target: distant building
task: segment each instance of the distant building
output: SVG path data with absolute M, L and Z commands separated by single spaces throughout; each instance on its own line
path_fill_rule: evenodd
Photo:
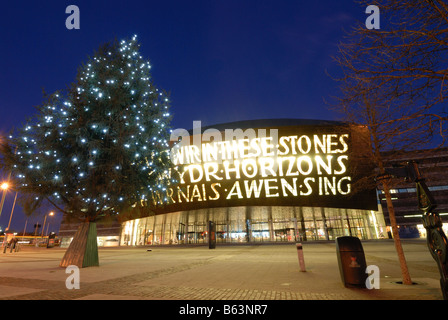
M 414 151 L 395 154 L 385 153 L 384 155 L 388 166 L 397 165 L 413 160 L 417 162 L 420 172 L 426 183 L 437 204 L 436 212 L 438 212 L 443 221 L 448 218 L 448 149 L 442 148 L 443 149 Z M 392 201 L 395 211 L 396 219 L 400 232 L 400 237 L 407 238 L 414 238 L 419 237 L 426 238 L 426 233 L 421 220 L 422 214 L 418 208 L 418 204 L 415 183 L 411 182 L 407 182 L 402 179 L 393 179 L 394 185 L 391 190 Z M 385 198 L 380 184 L 378 193 L 387 226 L 391 226 Z M 446 234 L 448 229 L 444 228 Z
M 250 128 L 261 129 L 278 128 L 278 140 L 274 143 L 268 138 L 260 140 L 260 136 L 249 138 L 241 136 L 235 138 L 233 143 L 220 143 L 218 147 L 212 145 L 209 138 L 204 139 L 204 133 L 211 128 L 201 128 L 201 144 L 195 147 L 190 143 L 198 135 L 192 134 L 185 148 L 179 144 L 175 161 L 182 166 L 184 173 L 181 186 L 162 195 L 155 193 L 152 199 L 152 208 L 157 204 L 157 210 L 148 210 L 147 215 L 139 218 L 109 225 L 98 225 L 99 245 L 134 245 L 189 244 L 207 243 L 208 232 L 207 227 L 208 221 L 215 222 L 217 243 L 249 243 L 333 240 L 339 236 L 350 235 L 365 239 L 382 239 L 391 237 L 389 215 L 382 190 L 355 192 L 349 188 L 362 176 L 371 173 L 369 159 L 362 157 L 366 146 L 361 143 L 367 133 L 363 127 L 346 125 L 338 122 L 301 120 L 292 119 L 239 122 L 215 126 L 213 133 L 224 133 L 225 129 L 241 129 L 247 134 Z M 389 166 L 415 159 L 419 164 L 419 168 L 438 204 L 437 209 L 441 216 L 448 215 L 448 149 L 406 152 L 399 155 L 384 154 Z M 415 184 L 406 182 L 402 179 L 395 179 L 396 184 L 391 191 L 401 238 L 426 237 L 417 203 Z M 66 246 L 77 229 L 77 225 L 63 222 L 59 234 Z M 280 153 L 273 159 L 269 147 L 279 146 Z M 220 152 L 228 156 L 224 159 L 214 159 Z M 258 152 L 256 161 L 251 152 Z M 297 167 L 299 158 L 303 167 Z M 282 165 L 274 169 L 274 163 Z
M 242 121 L 193 130 L 171 149 L 171 158 L 180 169 L 182 180 L 179 186 L 167 190 L 165 195 L 155 191 L 152 206 L 159 205 L 150 216 L 124 222 L 120 241 L 120 245 L 165 244 L 186 244 L 207 243 L 208 221 L 213 221 L 216 226 L 216 243 L 243 243 L 288 242 L 318 240 L 334 240 L 337 236 L 351 235 L 366 239 L 375 239 L 387 237 L 384 220 L 373 188 L 355 191 L 353 185 L 373 169 L 366 152 L 367 131 L 365 127 L 332 121 L 283 119 Z

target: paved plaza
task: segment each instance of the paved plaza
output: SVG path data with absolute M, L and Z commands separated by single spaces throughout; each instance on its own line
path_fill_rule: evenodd
M 442 300 L 437 264 L 432 260 L 424 240 L 404 240 L 403 245 L 410 272 L 414 285 L 402 285 L 399 263 L 392 240 L 362 242 L 368 265 L 377 265 L 380 271 L 380 289 L 348 289 L 342 285 L 337 262 L 335 242 L 303 242 L 303 249 L 306 272 L 300 272 L 296 244 L 230 245 L 217 245 L 216 249 L 210 249 L 206 246 L 125 247 L 99 248 L 100 266 L 80 269 L 80 289 L 70 289 L 66 288 L 66 279 L 72 275 L 58 265 L 66 249 L 26 247 L 15 253 L 0 253 L 0 299 L 5 300 L 196 300 L 381 300 Z

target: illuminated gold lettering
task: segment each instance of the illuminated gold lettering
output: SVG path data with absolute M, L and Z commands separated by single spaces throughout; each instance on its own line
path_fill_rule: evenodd
M 292 155 L 296 155 L 297 153 L 295 146 L 296 146 L 295 140 L 297 139 L 297 136 L 290 136 L 289 139 L 290 137 L 290 142 L 292 150 L 291 151 Z
M 298 171 L 294 172 L 292 172 L 292 170 L 294 166 L 296 158 L 294 157 L 285 157 L 284 159 L 289 161 L 288 167 L 287 171 L 286 176 L 295 176 L 299 175 L 299 173 Z
M 323 161 L 321 156 L 315 156 L 317 170 L 319 175 L 323 174 L 322 173 L 321 168 L 322 168 L 330 175 L 332 174 L 332 170 L 331 161 L 333 157 L 334 156 L 328 155 L 326 156 L 327 160 L 327 164 Z
M 218 186 L 221 187 L 221 184 L 219 183 L 212 183 L 211 186 L 211 188 L 215 194 L 215 198 L 214 196 L 213 198 L 209 196 L 209 200 L 218 200 L 220 198 L 220 194 L 216 188 L 214 187 Z
M 230 144 L 230 142 L 228 141 L 220 141 L 217 143 L 220 148 L 221 158 L 222 160 L 231 159 L 231 153 L 230 155 L 231 150 L 229 150 Z
M 259 161 L 260 166 L 260 170 L 262 177 L 266 177 L 270 175 L 275 176 L 276 176 L 276 174 L 273 167 L 274 167 L 274 160 L 273 158 L 269 158 L 263 157 L 265 158 L 259 158 L 258 163 Z
M 167 198 L 168 196 L 169 200 L 170 198 L 172 203 L 176 203 L 174 199 L 173 198 L 173 194 L 174 190 L 171 188 L 167 188 Z
M 189 148 L 189 163 L 201 163 L 201 153 L 199 148 L 195 145 L 190 145 Z
M 184 155 L 185 156 L 184 150 L 186 150 L 178 145 L 176 145 L 171 151 L 172 158 L 173 164 L 178 165 L 186 164 L 185 163 Z
M 274 152 L 269 150 L 275 147 L 269 142 L 274 138 L 270 137 L 264 137 L 262 138 L 261 139 L 261 143 L 262 155 L 265 156 L 273 156 L 274 154 Z
M 184 171 L 183 172 L 179 172 L 180 182 L 180 183 L 184 184 L 185 183 L 184 178 L 183 178 L 187 171 L 187 167 L 184 167 Z
M 333 195 L 336 195 L 336 177 L 332 177 L 332 183 L 328 177 L 323 177 L 324 185 L 325 195 L 330 195 L 330 190 Z
M 240 158 L 246 158 L 248 157 L 250 148 L 249 141 L 248 139 L 243 139 L 239 140 L 239 146 L 240 154 Z
M 351 191 L 351 184 L 349 183 L 347 183 L 346 188 L 345 190 L 342 190 L 342 186 L 341 186 L 343 181 L 346 180 L 351 181 L 351 177 L 347 176 L 345 176 L 340 179 L 337 184 L 337 189 L 340 194 L 345 195 L 349 194 Z
M 308 156 L 302 156 L 297 158 L 297 166 L 300 173 L 300 174 L 304 175 L 308 175 L 312 172 L 313 168 L 313 164 L 311 158 Z M 303 162 L 307 162 L 308 166 L 308 171 L 304 171 L 303 168 L 302 164 Z
M 340 170 L 338 171 L 334 171 L 334 174 L 342 174 L 346 172 L 346 167 L 344 163 L 343 164 L 343 160 L 348 160 L 348 156 L 346 155 L 342 155 L 337 158 L 337 161 L 340 167 Z
M 277 160 L 278 176 L 281 177 L 284 175 L 283 168 L 283 161 L 286 159 L 283 157 L 278 157 Z
M 196 183 L 200 181 L 203 177 L 203 170 L 201 165 L 193 164 L 191 165 L 189 165 L 188 168 L 190 179 L 190 183 Z M 198 172 L 198 176 L 196 178 L 194 172 Z
M 236 181 L 232 187 L 232 188 L 226 198 L 227 199 L 231 199 L 232 196 L 235 195 L 240 199 L 244 198 L 243 197 L 240 186 L 239 181 Z
M 318 135 L 314 135 L 313 137 L 315 148 L 315 153 L 321 153 L 319 152 L 326 153 L 326 143 L 325 145 L 326 139 L 324 134 L 321 141 Z M 319 150 L 320 148 L 320 152 Z
M 257 185 L 257 180 L 252 180 L 249 187 L 248 180 L 245 180 L 244 183 L 246 191 L 246 198 L 252 198 L 252 193 L 253 193 L 255 198 L 259 198 L 259 197 L 261 193 L 263 183 L 263 179 L 259 180 L 259 185 Z
M 278 186 L 270 186 L 270 183 L 273 182 L 277 182 L 277 180 L 275 179 L 266 179 L 264 180 L 265 186 L 266 197 L 278 197 L 279 195 L 279 193 L 271 194 L 270 190 L 278 190 Z
M 182 188 L 178 187 L 177 186 L 178 192 L 178 202 L 181 203 L 182 203 L 182 200 L 181 195 L 187 203 L 188 201 L 189 203 L 190 185 L 186 185 L 187 193 L 186 195 L 182 190 Z
M 298 194 L 297 186 L 296 181 L 297 183 L 297 178 L 293 178 L 292 181 L 292 185 L 291 185 L 286 181 L 287 180 L 282 178 L 280 181 L 281 181 L 283 196 L 287 197 L 288 195 L 286 191 L 287 188 L 293 196 L 297 196 Z
M 247 178 L 251 178 L 255 177 L 258 173 L 258 167 L 256 162 L 255 159 L 244 159 L 242 162 L 242 166 L 241 168 L 243 173 Z
M 348 151 L 348 145 L 346 141 L 344 140 L 349 138 L 349 135 L 348 134 L 344 134 L 340 136 L 339 140 L 342 145 L 343 149 L 342 150 L 338 150 L 340 154 L 341 153 L 344 153 Z
M 202 201 L 201 193 L 200 193 L 198 185 L 194 185 L 191 197 L 191 202 L 195 201 L 194 200 L 194 198 L 198 198 L 198 201 Z
M 237 135 L 232 138 L 221 141 L 219 136 L 211 142 L 206 142 L 196 145 L 175 146 L 171 149 L 172 163 L 179 165 L 180 184 L 184 185 L 182 189 L 177 186 L 177 196 L 176 187 L 168 188 L 164 194 L 154 190 L 151 200 L 154 204 L 163 203 L 172 203 L 195 202 L 230 199 L 257 199 L 261 198 L 309 196 L 314 194 L 318 194 L 323 196 L 346 195 L 351 192 L 351 179 L 348 175 L 349 169 L 349 157 L 346 153 L 349 149 L 349 134 L 304 134 L 277 137 L 277 135 L 267 137 L 260 133 L 251 137 Z M 222 180 L 231 181 L 231 188 L 223 189 Z
M 239 128 L 235 129 L 226 129 L 225 132 L 225 139 L 228 140 L 234 140 L 238 141 L 238 144 L 247 139 L 248 142 L 250 139 L 256 138 L 257 135 L 255 130 L 251 128 L 244 130 L 243 130 Z M 244 151 L 239 144 L 237 148 L 234 144 L 234 146 L 236 150 L 234 151 L 240 151 L 240 158 L 243 158 Z M 237 156 L 234 158 L 236 159 L 239 157 Z
M 319 177 L 318 179 L 319 191 L 319 195 L 323 195 L 323 190 L 322 177 Z
M 333 141 L 333 139 L 337 139 L 337 135 L 335 134 L 329 134 L 331 135 L 327 135 L 327 152 L 325 153 L 336 153 L 339 151 L 333 149 L 333 146 L 337 146 L 338 144 L 337 142 Z
M 230 149 L 231 157 L 228 159 L 238 159 L 240 158 L 240 154 L 239 141 L 237 140 L 232 140 Z
M 151 201 L 154 206 L 158 205 L 157 204 L 155 192 L 153 192 L 151 197 Z
M 205 143 L 207 144 L 202 144 L 202 152 L 204 160 L 205 161 L 218 161 L 218 149 L 216 144 Z
M 230 177 L 229 173 L 234 172 L 235 174 L 235 179 L 240 179 L 240 161 L 235 159 L 233 168 L 230 167 L 230 163 L 229 161 L 225 161 L 223 162 L 225 169 L 226 179 L 230 179 Z
M 283 152 L 279 147 L 278 154 L 279 155 L 285 155 L 289 153 L 289 148 L 287 143 L 285 142 L 288 141 L 289 141 L 289 137 L 283 136 L 279 138 L 279 146 L 283 148 Z
M 261 138 L 255 138 L 250 141 L 250 146 L 255 152 L 247 155 L 250 157 L 258 157 L 261 153 L 261 149 L 259 145 L 260 139 Z
M 315 179 L 311 177 L 308 177 L 304 179 L 304 185 L 306 186 L 307 190 L 307 192 L 302 192 L 302 190 L 300 191 L 300 195 L 302 196 L 306 196 L 311 195 L 312 191 L 312 188 L 309 183 L 310 181 L 315 182 Z
M 309 137 L 305 135 L 303 135 L 298 139 L 297 144 L 299 151 L 303 154 L 308 154 L 310 151 L 312 147 L 312 145 L 311 141 Z M 304 149 L 304 144 L 306 145 L 306 149 Z
M 161 204 L 163 203 L 163 200 L 162 195 L 160 191 L 156 191 L 155 193 L 156 203 Z
M 216 174 L 218 171 L 218 164 L 214 162 L 210 163 L 206 163 L 202 166 L 204 167 L 205 177 L 206 181 L 210 181 L 210 176 L 217 180 L 222 180 L 223 178 L 216 175 Z
M 206 191 L 205 184 L 202 184 L 202 190 L 203 196 L 203 200 L 206 201 L 207 199 L 206 195 Z

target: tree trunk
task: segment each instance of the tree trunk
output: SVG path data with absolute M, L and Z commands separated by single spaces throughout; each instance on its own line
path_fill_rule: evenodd
M 98 252 L 96 223 L 87 221 L 82 223 L 78 229 L 75 235 L 60 264 L 60 267 L 66 267 L 70 265 L 74 265 L 80 268 L 88 267 L 93 266 L 98 266 L 99 264 Z
M 383 189 L 385 193 L 386 200 L 392 231 L 394 242 L 397 253 L 399 259 L 402 276 L 403 284 L 407 285 L 411 285 L 412 283 L 404 253 L 399 235 L 399 233 L 395 216 L 395 213 L 388 184 L 383 182 Z
M 407 285 L 411 285 L 412 281 L 410 276 L 400 238 L 397 224 L 396 220 L 394 207 L 392 202 L 389 185 L 387 181 L 383 181 L 382 185 L 386 200 L 387 206 L 395 247 L 399 260 L 403 283 L 403 284 Z M 373 142 L 374 152 L 375 161 L 380 171 L 380 174 L 385 174 L 385 170 L 384 165 L 380 151 L 380 144 L 378 139 L 378 135 L 376 130 L 376 126 L 371 126 L 371 133 Z M 373 123 L 377 123 L 376 122 L 375 114 L 373 112 L 371 119 L 373 119 Z

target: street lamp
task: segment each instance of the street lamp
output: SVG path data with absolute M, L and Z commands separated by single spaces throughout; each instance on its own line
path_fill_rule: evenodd
M 49 215 L 52 216 L 54 215 L 54 212 L 50 212 L 49 214 L 45 215 L 44 224 L 43 224 L 41 237 L 43 237 L 45 225 L 47 216 Z
M 2 212 L 2 211 L 5 200 L 6 192 L 9 187 L 9 186 L 8 182 L 3 182 L 0 186 L 0 187 L 3 191 L 2 198 L 0 204 L 0 217 Z

